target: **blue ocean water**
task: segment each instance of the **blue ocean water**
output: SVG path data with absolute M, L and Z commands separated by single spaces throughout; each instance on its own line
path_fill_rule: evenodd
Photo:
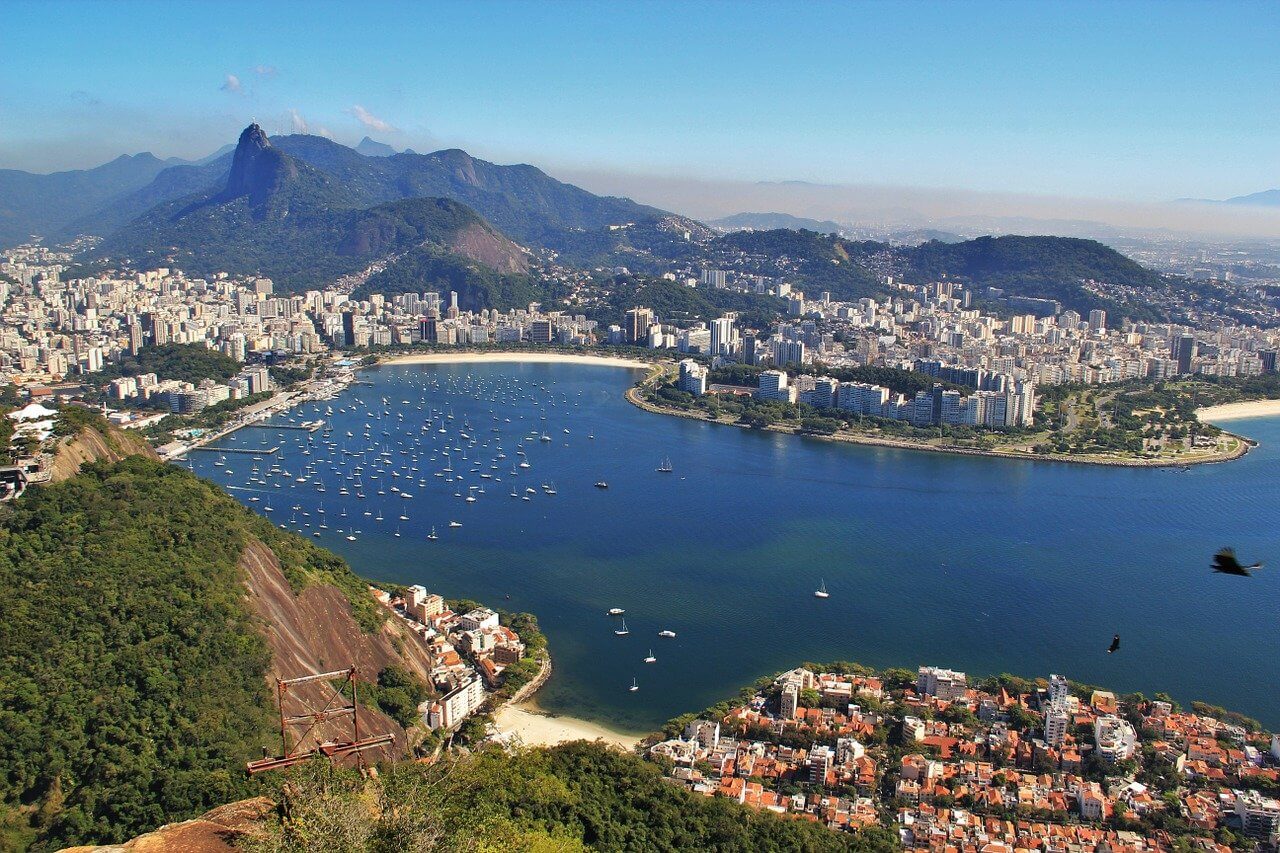
M 722 699 L 758 676 L 808 661 L 855 660 L 878 667 L 937 664 L 981 675 L 1003 672 L 1042 677 L 1054 672 L 1121 691 L 1168 692 L 1183 702 L 1202 698 L 1280 726 L 1278 564 L 1246 579 L 1211 575 L 1207 565 L 1215 549 L 1232 544 L 1244 560 L 1280 560 L 1280 535 L 1275 520 L 1280 483 L 1280 420 L 1240 421 L 1231 426 L 1262 444 L 1240 461 L 1181 470 L 1119 468 L 958 456 L 855 446 L 756 432 L 645 413 L 621 396 L 636 377 L 630 370 L 581 364 L 477 364 L 379 366 L 336 400 L 295 409 L 277 423 L 325 417 L 333 427 L 329 435 L 256 427 L 239 432 L 228 447 L 283 446 L 277 457 L 201 452 L 193 455 L 195 469 L 259 511 L 341 554 L 363 575 L 537 614 L 551 645 L 556 673 L 537 698 L 544 708 L 639 732 Z M 629 634 L 617 637 L 609 607 L 623 607 Z M 1123 636 L 1119 653 L 1105 653 L 1114 633 Z M 818 600 L 812 592 L 824 580 L 831 598 Z M 434 476 L 451 462 L 453 481 Z M 255 465 L 265 483 L 249 483 Z M 666 456 L 674 471 L 655 471 Z

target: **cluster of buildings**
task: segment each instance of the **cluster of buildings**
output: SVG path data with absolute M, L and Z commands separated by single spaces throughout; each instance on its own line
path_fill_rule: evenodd
M 923 368 L 937 377 L 987 391 L 978 376 L 1004 376 L 1006 382 L 1045 385 L 1068 383 L 1103 384 L 1141 378 L 1164 379 L 1187 375 L 1243 376 L 1274 372 L 1280 337 L 1275 330 L 1221 321 L 1196 329 L 1170 323 L 1110 322 L 1104 310 L 1092 310 L 1085 317 L 1053 300 L 1004 296 L 1004 307 L 1020 313 L 1002 318 L 973 306 L 972 293 L 954 282 L 942 281 L 923 286 L 903 284 L 886 275 L 885 284 L 894 295 L 842 303 L 824 292 L 815 300 L 798 291 L 760 283 L 738 287 L 784 296 L 786 318 L 762 333 L 738 329 L 735 314 L 679 329 L 654 321 L 647 334 L 648 345 L 706 357 L 783 368 L 820 362 L 829 367 L 876 365 L 910 370 Z M 717 286 L 718 275 L 691 281 L 692 286 Z
M 761 373 L 754 395 L 757 399 L 792 404 L 805 404 L 821 409 L 838 409 L 849 414 L 905 421 L 915 426 L 963 425 L 1002 428 L 1032 426 L 1037 396 L 1034 383 L 999 374 L 989 390 L 976 390 L 967 395 L 936 383 L 930 391 L 921 390 L 911 399 L 880 385 L 858 382 L 841 382 L 831 377 L 800 374 L 793 382 L 787 372 L 768 369 Z M 707 385 L 707 370 L 695 361 L 685 360 L 680 363 L 678 385 L 683 390 L 698 395 L 719 390 Z
M 326 348 L 308 311 L 325 297 L 320 293 L 277 297 L 270 279 L 219 274 L 209 279 L 187 277 L 182 271 L 169 268 L 65 278 L 71 266 L 71 255 L 38 246 L 25 246 L 0 253 L 0 382 L 47 383 L 97 371 L 127 353 L 135 354 L 144 346 L 170 343 L 203 344 L 242 362 L 264 353 L 316 353 Z
M 419 584 L 406 589 L 403 597 L 394 598 L 382 592 L 380 596 L 426 643 L 432 658 L 431 682 L 439 696 L 425 702 L 419 709 L 424 722 L 433 731 L 451 731 L 484 705 L 494 690 L 501 686 L 505 669 L 523 658 L 526 651 L 525 645 L 513 630 L 501 624 L 498 614 L 486 608 L 478 608 L 459 614 L 450 610 L 441 595 L 430 593 Z
M 924 665 L 913 685 L 871 674 L 791 670 L 719 719 L 694 719 L 677 737 L 651 745 L 649 754 L 671 761 L 671 779 L 697 793 L 728 797 L 751 806 L 822 822 L 834 829 L 892 823 L 906 850 L 1111 850 L 1170 851 L 1173 839 L 1160 815 L 1175 817 L 1192 849 L 1227 851 L 1214 837 L 1223 830 L 1252 843 L 1280 843 L 1280 802 L 1262 792 L 1280 786 L 1280 736 L 1253 732 L 1209 716 L 1183 712 L 1167 701 L 1120 702 L 1112 692 L 1083 690 L 1057 674 L 1025 691 L 971 685 L 964 672 Z
M 530 343 L 537 344 L 586 345 L 596 342 L 597 323 L 582 315 L 556 310 L 544 310 L 538 302 L 519 309 L 466 311 L 460 309 L 457 291 L 446 293 L 428 292 L 390 295 L 374 294 L 364 301 L 337 299 L 322 301 L 315 306 L 316 324 L 327 340 L 337 347 L 387 347 L 432 344 L 457 346 Z
M 206 407 L 231 399 L 239 399 L 270 391 L 273 387 L 268 368 L 263 365 L 248 366 L 225 384 L 209 379 L 196 383 L 161 379 L 153 372 L 113 379 L 108 385 L 109 396 L 114 400 L 141 403 L 160 401 L 170 412 L 184 414 L 199 412 Z

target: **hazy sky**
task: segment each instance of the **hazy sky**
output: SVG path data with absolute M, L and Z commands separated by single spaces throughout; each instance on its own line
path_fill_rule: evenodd
M 419 151 L 455 145 L 500 162 L 528 161 L 547 168 L 739 180 L 800 180 L 1153 201 L 1187 196 L 1220 198 L 1280 186 L 1280 3 L 1001 2 L 909 3 L 534 3 L 402 4 L 17 2 L 8 0 L 0 26 L 0 166 L 44 171 L 93 165 L 127 151 L 198 157 L 231 140 L 254 117 L 272 133 L 291 127 L 324 133 L 351 145 L 363 135 Z

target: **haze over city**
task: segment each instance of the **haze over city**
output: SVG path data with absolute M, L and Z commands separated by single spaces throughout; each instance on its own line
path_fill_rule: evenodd
M 52 33 L 40 3 L 20 2 L 7 7 L 8 58 L 0 72 L 7 95 L 0 109 L 0 166 L 38 171 L 91 167 L 128 152 L 197 159 L 227 145 L 251 118 L 272 133 L 311 132 L 353 145 L 363 136 L 420 153 L 453 146 L 501 163 L 528 162 L 594 189 L 708 218 L 746 210 L 774 210 L 822 218 L 921 221 L 964 215 L 1011 216 L 1266 236 L 1280 225 L 1273 211 L 1170 203 L 1177 199 L 1227 199 L 1280 185 L 1280 102 L 1256 93 L 1280 89 L 1280 60 L 1273 48 L 1280 18 L 1276 4 L 1149 3 L 966 4 L 646 4 L 615 9 L 601 4 L 310 4 L 305 15 L 289 4 L 134 4 L 126 17 L 110 4 L 87 2 L 64 6 Z M 49 61 L 50 35 L 76 63 Z

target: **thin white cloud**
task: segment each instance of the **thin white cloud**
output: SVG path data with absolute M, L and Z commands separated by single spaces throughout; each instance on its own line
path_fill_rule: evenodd
M 367 129 L 379 132 L 388 133 L 398 132 L 397 128 L 384 120 L 370 113 L 360 105 L 356 104 L 348 112 L 352 115 Z
M 316 126 L 311 130 L 311 134 L 330 139 L 334 138 L 332 133 L 326 126 Z
M 309 133 L 309 126 L 307 122 L 297 109 L 290 108 L 289 112 L 292 131 L 296 133 L 306 134 Z
M 264 64 L 260 64 L 252 68 L 255 74 L 262 77 L 274 77 L 279 72 L 275 66 Z
M 235 94 L 243 94 L 243 86 L 238 76 L 231 74 L 227 74 L 225 80 L 219 89 Z

